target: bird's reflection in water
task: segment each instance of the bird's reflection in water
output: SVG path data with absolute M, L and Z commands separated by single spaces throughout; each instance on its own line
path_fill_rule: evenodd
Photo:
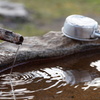
M 93 87 L 94 86 L 98 86 L 96 85 L 97 83 L 99 88 L 100 84 L 100 80 L 99 75 L 93 72 L 90 72 L 86 70 L 63 70 L 62 67 L 60 67 L 56 66 L 58 67 L 46 68 L 40 68 L 40 69 L 27 72 L 21 73 L 16 72 L 12 73 L 11 77 L 12 79 L 12 83 L 14 87 L 14 91 L 16 98 L 16 99 L 25 100 L 33 100 L 34 97 L 40 92 L 41 92 L 46 95 L 45 90 L 48 94 L 49 90 L 52 90 L 56 93 L 54 94 L 59 94 L 63 93 L 64 89 L 62 87 L 66 88 L 66 85 L 71 84 L 69 85 L 74 85 L 85 82 L 84 87 L 81 88 L 85 90 L 92 86 L 93 85 L 90 85 L 94 83 Z M 12 92 L 12 90 L 10 88 L 9 74 L 2 74 L 0 77 L 0 100 L 4 100 L 11 99 L 9 100 L 13 99 Z

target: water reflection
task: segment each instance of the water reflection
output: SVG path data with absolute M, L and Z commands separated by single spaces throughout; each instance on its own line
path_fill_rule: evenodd
M 33 92 L 34 93 L 41 91 L 47 90 L 49 89 L 57 86 L 58 88 L 62 86 L 65 86 L 66 84 L 66 83 L 62 81 L 64 81 L 64 77 L 65 77 L 62 70 L 59 68 L 44 68 L 46 69 L 42 69 L 34 71 L 27 72 L 23 73 L 19 73 L 15 72 L 12 74 L 11 73 L 12 84 L 14 87 L 14 92 L 16 96 L 16 99 L 23 99 L 27 100 L 25 99 L 29 100 L 34 98 Z M 0 76 L 0 99 L 5 99 L 5 100 L 9 99 L 13 99 L 12 94 L 12 92 L 10 88 L 9 74 L 4 74 Z M 30 85 L 30 83 L 32 87 L 33 85 L 33 89 L 32 89 L 27 85 Z M 61 83 L 61 84 L 58 83 L 62 82 Z M 60 93 L 62 92 L 57 92 Z M 23 87 L 24 86 L 26 87 Z M 19 87 L 21 88 L 18 88 Z
M 14 72 L 11 74 L 12 84 L 14 87 L 14 92 L 16 96 L 16 99 L 25 100 L 32 100 L 38 95 L 46 94 L 50 94 L 50 90 L 52 90 L 52 93 L 57 95 L 63 93 L 64 89 L 68 84 L 72 85 L 77 85 L 75 87 L 76 89 L 78 86 L 77 84 L 81 82 L 86 82 L 85 85 L 89 85 L 87 87 L 83 87 L 83 89 L 87 89 L 91 86 L 95 86 L 95 84 L 99 84 L 100 82 L 100 80 L 99 75 L 93 72 L 90 72 L 86 70 L 66 70 L 64 71 L 61 67 L 57 66 L 58 67 L 46 68 L 40 68 L 40 69 L 27 72 L 22 73 L 16 72 Z M 2 74 L 0 77 L 0 100 L 4 100 L 13 99 L 13 95 L 10 86 L 9 74 Z M 95 83 L 96 82 L 98 83 Z M 94 85 L 93 84 L 94 82 Z
M 94 87 L 93 91 L 94 90 L 98 90 L 96 89 L 100 88 L 100 77 L 98 77 L 96 78 L 91 81 L 84 84 L 86 87 L 81 88 L 85 90 L 86 90 L 90 88 L 90 87 Z M 100 71 L 100 60 L 98 60 L 96 61 L 91 63 L 90 66 L 92 67 L 96 67 L 97 70 Z
M 90 66 L 92 67 L 96 67 L 97 70 L 100 71 L 100 60 L 98 60 L 96 61 L 91 63 Z
M 66 77 L 66 82 L 72 85 L 78 84 L 78 83 L 91 81 L 98 76 L 100 76 L 98 74 L 91 72 L 91 73 L 86 70 L 66 70 L 68 71 L 64 72 Z

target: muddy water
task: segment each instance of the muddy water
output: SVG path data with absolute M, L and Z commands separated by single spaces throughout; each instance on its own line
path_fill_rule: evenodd
M 12 80 L 12 82 L 14 89 L 14 93 L 16 97 L 16 100 L 100 100 L 100 53 L 98 52 L 94 52 L 90 51 L 92 52 L 80 53 L 82 54 L 76 54 L 65 57 L 64 57 L 57 59 L 49 59 L 45 60 L 31 61 L 24 65 L 20 65 L 14 68 L 13 71 L 10 76 Z M 0 100 L 13 100 L 13 94 L 10 86 L 9 73 L 10 70 L 8 70 L 0 74 Z

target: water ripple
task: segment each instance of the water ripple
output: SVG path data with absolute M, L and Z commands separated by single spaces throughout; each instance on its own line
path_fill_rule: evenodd
M 11 84 L 9 78 L 10 77 L 12 81 L 12 85 L 14 86 L 14 93 L 16 97 L 16 99 L 25 100 L 33 100 L 34 97 L 35 99 L 35 94 L 38 93 L 47 91 L 51 89 L 58 95 L 58 94 L 62 94 L 64 90 L 62 87 L 66 88 L 65 87 L 69 84 L 72 86 L 73 85 L 77 85 L 73 88 L 78 88 L 76 87 L 80 86 L 75 84 L 84 83 L 85 81 L 84 87 L 81 88 L 85 90 L 88 89 L 92 86 L 95 86 L 94 90 L 98 89 L 96 88 L 97 86 L 100 87 L 100 80 L 99 75 L 93 72 L 90 72 L 86 70 L 69 70 L 63 71 L 61 67 L 53 67 L 51 68 L 43 68 L 36 70 L 34 70 L 22 73 L 17 72 L 13 72 L 11 75 L 7 74 L 0 75 L 0 99 L 3 100 L 13 99 L 13 96 L 12 91 L 10 85 Z
M 14 72 L 10 75 L 8 74 L 4 74 L 0 76 L 0 99 L 3 99 L 1 100 L 6 99 L 4 100 L 8 99 L 12 99 L 13 98 L 12 94 L 12 90 L 10 88 L 10 82 L 9 77 L 10 77 L 12 81 L 12 85 L 14 86 L 14 93 L 16 97 L 16 99 L 23 99 L 21 100 L 25 99 L 29 100 L 34 98 L 34 94 L 32 94 L 40 91 L 44 91 L 52 88 L 58 86 L 58 88 L 65 85 L 62 84 L 66 83 L 64 81 L 64 74 L 62 70 L 58 68 L 43 68 L 45 69 L 35 70 L 31 71 L 22 73 Z M 36 88 L 31 89 L 31 87 L 30 87 L 26 84 L 30 84 L 28 85 L 32 84 L 33 88 L 34 87 Z M 42 86 L 38 86 L 38 84 L 45 84 Z M 24 86 L 25 86 L 27 85 L 27 87 L 26 89 Z M 25 96 L 28 95 L 30 96 Z M 23 86 L 24 88 L 22 88 Z M 19 87 L 21 88 L 18 88 Z
M 100 88 L 100 77 L 96 77 L 98 78 L 94 78 L 92 81 L 88 82 L 87 82 L 83 85 L 86 86 L 81 88 L 85 90 L 86 90 L 90 88 L 90 87 L 94 87 L 93 90 L 98 90 L 96 89 Z M 96 67 L 96 68 L 100 73 L 100 60 L 98 60 L 94 62 L 91 62 L 90 66 L 92 67 Z M 100 76 L 100 75 L 99 74 L 99 76 Z

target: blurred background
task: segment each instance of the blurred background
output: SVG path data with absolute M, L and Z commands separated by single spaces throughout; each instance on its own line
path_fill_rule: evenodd
M 25 36 L 43 35 L 44 34 L 49 31 L 60 31 L 62 27 L 66 17 L 72 14 L 79 14 L 84 15 L 90 17 L 94 19 L 100 23 L 100 0 L 0 0 L 0 27 L 1 27 L 12 30 L 15 32 L 19 33 Z

